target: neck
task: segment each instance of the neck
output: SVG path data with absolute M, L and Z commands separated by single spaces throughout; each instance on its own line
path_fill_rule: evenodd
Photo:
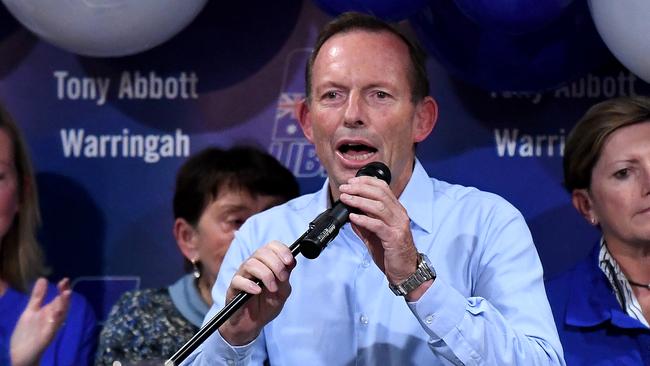
M 611 242 L 606 239 L 607 247 L 612 256 L 616 261 L 627 278 L 629 283 L 634 287 L 650 289 L 650 246 L 641 246 L 621 245 L 615 241 Z
M 200 295 L 203 300 L 207 305 L 212 306 L 213 301 L 211 295 L 212 283 L 208 280 L 204 278 L 207 276 L 201 276 L 196 282 L 197 287 Z
M 412 164 L 408 165 L 405 169 L 401 174 L 394 178 L 394 182 L 392 182 L 391 186 L 391 190 L 395 193 L 395 197 L 399 198 L 403 192 L 413 175 L 414 170 L 415 166 L 415 160 L 414 158 Z
M 643 283 L 638 283 L 634 281 L 628 279 L 628 282 L 631 286 L 636 287 L 643 289 L 650 290 L 650 283 L 642 284 Z

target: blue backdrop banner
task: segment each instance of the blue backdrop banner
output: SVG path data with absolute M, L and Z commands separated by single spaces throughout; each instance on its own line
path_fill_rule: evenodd
M 0 98 L 18 122 L 29 143 L 37 174 L 43 219 L 40 237 L 53 271 L 52 278 L 71 277 L 77 290 L 87 295 L 102 319 L 118 295 L 126 289 L 168 285 L 183 273 L 183 261 L 172 234 L 172 199 L 176 170 L 189 155 L 211 145 L 226 147 L 241 143 L 253 143 L 272 153 L 298 177 L 303 192 L 315 191 L 322 184 L 325 175 L 313 148 L 302 135 L 293 107 L 304 95 L 304 66 L 318 31 L 332 17 L 310 1 L 291 0 L 280 2 L 209 2 L 192 22 L 173 38 L 150 50 L 124 57 L 106 58 L 79 56 L 43 41 L 19 24 L 5 8 L 0 6 Z M 418 155 L 430 176 L 500 194 L 522 211 L 531 229 L 547 276 L 563 271 L 582 257 L 598 238 L 598 233 L 576 214 L 562 185 L 561 163 L 564 143 L 569 130 L 590 105 L 610 97 L 648 93 L 648 85 L 615 61 L 605 49 L 592 50 L 595 60 L 548 80 L 538 74 L 530 75 L 551 84 L 535 82 L 522 89 L 497 75 L 463 75 L 455 56 L 469 57 L 467 39 L 480 39 L 481 26 L 471 29 L 450 22 L 436 24 L 455 36 L 444 45 L 431 21 L 440 15 L 433 6 L 445 3 L 443 11 L 464 15 L 451 1 L 428 1 L 429 7 L 399 25 L 434 50 L 427 63 L 432 92 L 440 107 L 440 118 L 431 138 L 418 145 Z M 578 36 L 593 40 L 596 34 L 576 34 L 578 28 L 566 26 L 561 18 L 544 26 L 557 44 L 572 45 Z M 568 52 L 558 59 L 542 60 L 556 70 L 582 63 L 581 55 Z M 525 64 L 531 59 L 522 58 L 513 73 L 537 66 Z M 505 81 L 494 84 L 493 91 L 483 80 Z M 594 31 L 592 23 L 582 24 L 584 31 Z M 489 54 L 494 63 L 506 55 Z M 489 65 L 475 72 L 491 72 Z

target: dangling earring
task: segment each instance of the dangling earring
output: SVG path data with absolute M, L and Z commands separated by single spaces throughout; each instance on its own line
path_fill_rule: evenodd
M 198 259 L 193 259 L 191 261 L 193 268 L 193 275 L 195 279 L 199 279 L 201 277 L 201 273 L 198 264 Z

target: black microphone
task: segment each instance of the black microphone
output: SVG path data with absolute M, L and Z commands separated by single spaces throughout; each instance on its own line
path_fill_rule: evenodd
M 316 259 L 322 251 L 337 235 L 340 229 L 348 220 L 350 212 L 357 212 L 358 210 L 351 208 L 337 200 L 330 209 L 323 212 L 313 221 L 309 224 L 310 230 L 302 240 L 299 247 L 303 256 L 309 259 Z M 391 174 L 389 169 L 383 162 L 371 162 L 363 167 L 357 172 L 356 176 L 371 176 L 382 180 L 389 184 L 391 180 Z

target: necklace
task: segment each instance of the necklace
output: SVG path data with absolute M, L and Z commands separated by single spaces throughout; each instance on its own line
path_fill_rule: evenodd
M 633 280 L 627 279 L 627 275 L 626 277 L 628 283 L 632 286 L 644 288 L 650 290 L 650 283 L 648 284 L 644 284 L 632 281 Z M 616 272 L 612 264 L 608 259 L 607 261 L 605 261 L 606 265 L 610 271 L 610 272 L 615 274 Z M 606 241 L 605 241 L 603 237 L 602 243 L 601 245 L 605 246 L 605 248 L 610 257 L 614 260 L 609 251 Z M 623 293 L 617 287 L 617 291 L 621 294 Z
M 628 279 L 628 283 L 632 286 L 640 287 L 645 288 L 649 290 L 650 290 L 650 284 L 644 284 L 638 283 Z

